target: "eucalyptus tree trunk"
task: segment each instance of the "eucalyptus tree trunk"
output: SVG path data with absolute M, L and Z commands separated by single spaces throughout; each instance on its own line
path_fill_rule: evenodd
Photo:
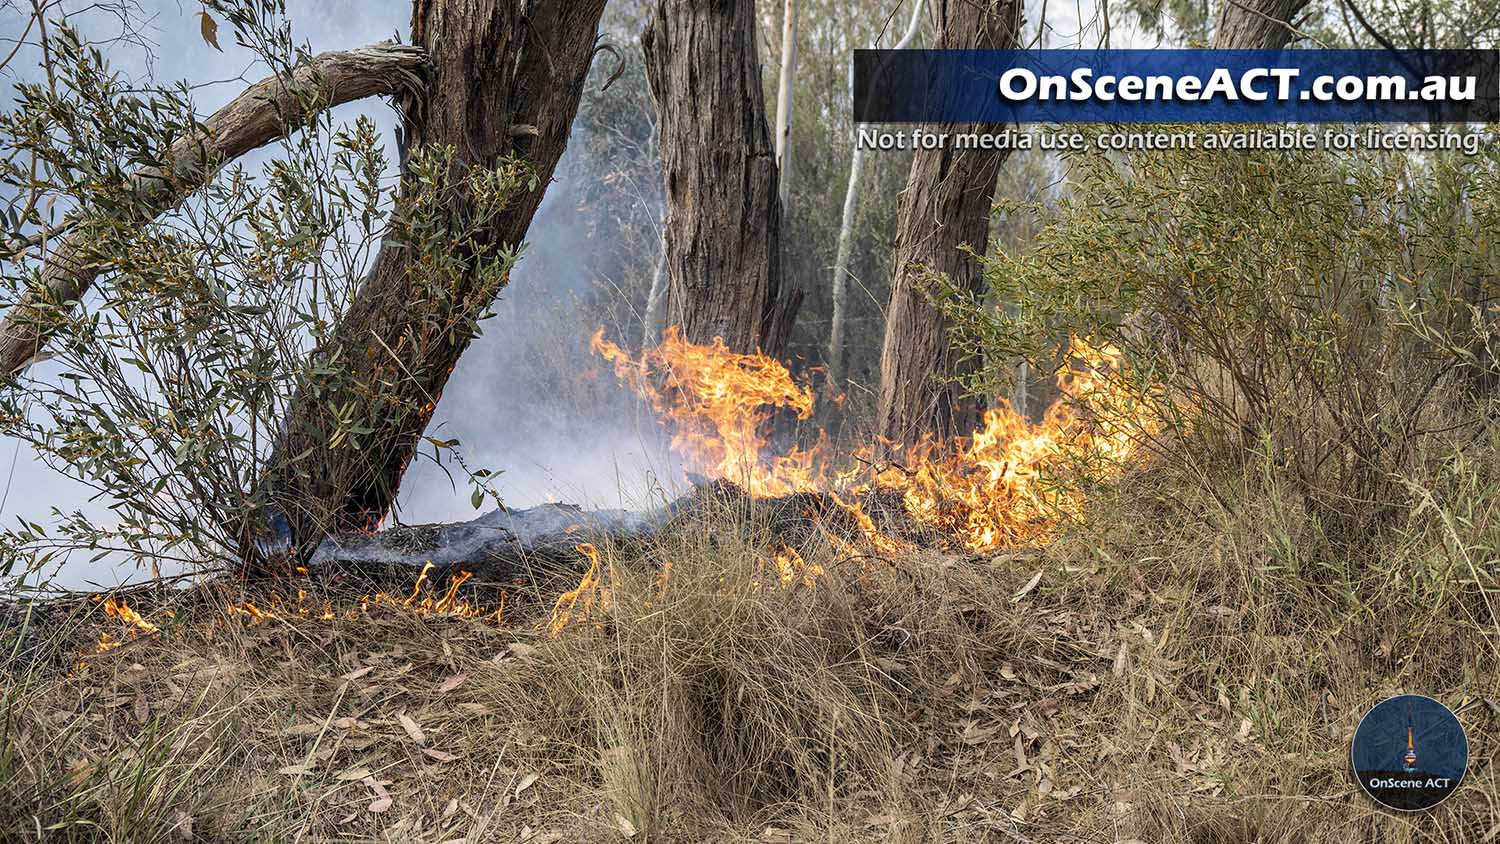
M 852 247 L 853 227 L 858 204 L 859 189 L 864 159 L 864 151 L 856 141 L 852 156 L 836 249 L 831 288 L 832 313 L 828 362 L 830 369 L 830 380 L 836 390 L 844 390 L 847 368 L 846 333 L 848 302 L 848 268 Z M 915 0 L 908 29 L 892 49 L 905 49 L 911 44 L 920 28 L 925 0 Z
M 777 102 L 775 140 L 776 148 L 776 160 L 779 172 L 779 200 L 783 215 L 787 213 L 790 185 L 788 157 L 791 149 L 791 119 L 796 61 L 798 18 L 798 0 L 785 0 L 781 48 L 781 60 Z
M 976 261 L 961 247 L 968 245 L 982 252 L 999 168 L 1008 153 L 1002 150 L 954 149 L 916 151 L 898 212 L 898 226 L 893 258 L 893 280 L 882 351 L 875 433 L 894 443 L 909 443 L 924 434 L 943 436 L 970 431 L 979 419 L 979 404 L 965 397 L 948 379 L 959 373 L 959 355 L 950 347 L 945 319 L 926 299 L 919 284 L 927 272 L 945 274 L 954 285 L 977 292 L 984 282 Z M 1021 0 L 934 0 L 938 49 L 1007 49 L 1016 46 L 1021 20 Z M 950 127 L 955 132 L 983 131 L 983 126 L 965 125 Z
M 1290 22 L 1308 4 L 1309 0 L 1226 0 L 1217 19 L 1212 46 L 1216 49 L 1252 49 L 1275 50 L 1286 48 L 1295 33 Z
M 783 355 L 802 296 L 784 278 L 781 251 L 782 214 L 778 194 L 778 172 L 767 122 L 756 47 L 754 3 L 743 0 L 657 0 L 643 37 L 647 78 L 658 112 L 666 210 L 665 237 L 667 258 L 669 323 L 678 327 L 689 341 L 705 344 L 720 336 L 733 351 Z
M 482 272 L 500 255 L 520 245 L 565 147 L 591 61 L 604 0 L 417 0 L 413 9 L 412 40 L 427 50 L 431 66 L 426 92 L 402 103 L 406 150 L 450 148 L 453 158 L 452 186 L 436 193 L 419 191 L 408 156 L 394 216 L 457 221 L 477 219 L 481 200 L 464 176 L 520 160 L 535 177 L 534 185 L 520 191 L 498 215 L 484 219 L 476 236 L 447 247 L 442 257 L 453 276 L 438 290 L 418 264 L 417 248 L 389 236 L 340 321 L 314 350 L 312 371 L 293 403 L 257 494 L 263 511 L 244 531 L 246 556 L 253 570 L 273 571 L 306 558 L 326 533 L 372 529 L 386 515 L 449 376 L 500 286 Z M 425 207 L 413 208 L 413 196 L 424 196 Z

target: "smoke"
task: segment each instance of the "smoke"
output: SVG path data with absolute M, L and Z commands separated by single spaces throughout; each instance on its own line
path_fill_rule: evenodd
M 604 255 L 619 244 L 600 243 L 577 212 L 582 203 L 598 201 L 579 189 L 586 178 L 575 174 L 582 149 L 600 150 L 577 132 L 529 232 L 529 242 L 507 288 L 445 389 L 428 436 L 462 443 L 435 462 L 426 446 L 404 480 L 395 518 L 408 523 L 473 519 L 468 472 L 484 468 L 499 473 L 488 482 L 509 507 L 523 507 L 547 501 L 565 501 L 591 507 L 649 508 L 682 487 L 682 470 L 670 459 L 660 431 L 590 353 L 586 342 L 605 314 L 624 314 L 605 321 L 614 337 L 636 340 L 640 328 L 630 322 L 633 295 Z M 211 113 L 269 70 L 220 30 L 221 52 L 201 41 L 196 11 L 173 0 L 137 0 L 129 32 L 111 11 L 85 3 L 69 4 L 70 21 L 87 39 L 101 41 L 114 69 L 132 78 L 189 82 L 200 114 Z M 13 438 L 0 437 L 0 519 L 51 524 L 56 510 L 110 523 L 108 504 L 91 489 L 55 471 Z M 292 7 L 293 33 L 317 51 L 349 48 L 392 38 L 409 26 L 410 0 L 332 0 Z M 43 574 L 62 588 L 108 588 L 153 574 L 120 557 L 91 560 L 86 552 Z M 346 104 L 333 113 L 344 124 L 363 114 L 377 122 L 394 168 L 396 114 L 381 101 Z M 5 71 L 8 83 L 36 78 L 38 57 L 21 52 Z M 25 20 L 18 6 L 0 8 L 0 36 L 20 38 Z M 241 161 L 253 173 L 274 153 L 260 150 Z M 650 206 L 660 201 L 648 190 L 634 200 Z M 45 366 L 32 373 L 46 378 Z
M 427 435 L 439 439 L 459 438 L 461 454 L 470 467 L 502 470 L 494 486 L 509 507 L 524 507 L 555 500 L 591 507 L 645 508 L 682 489 L 683 468 L 670 457 L 662 431 L 589 349 L 588 338 L 622 296 L 600 269 L 611 257 L 611 247 L 592 238 L 577 209 L 584 202 L 576 189 L 582 179 L 574 159 L 586 139 L 575 138 L 530 228 L 524 253 L 482 334 L 465 353 L 442 396 Z M 468 480 L 456 462 L 423 459 L 413 463 L 402 486 L 396 517 L 407 523 L 462 520 L 474 517 Z M 640 327 L 627 322 L 620 329 L 638 338 Z

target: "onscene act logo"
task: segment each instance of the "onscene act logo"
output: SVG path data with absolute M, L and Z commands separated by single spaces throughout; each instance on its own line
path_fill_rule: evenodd
M 1351 748 L 1351 763 L 1360 786 L 1376 803 L 1400 811 L 1417 811 L 1437 806 L 1457 789 L 1465 774 L 1468 758 L 1468 741 L 1462 725 L 1452 711 L 1438 701 L 1422 695 L 1399 695 L 1380 702 L 1365 714 L 1356 730 Z

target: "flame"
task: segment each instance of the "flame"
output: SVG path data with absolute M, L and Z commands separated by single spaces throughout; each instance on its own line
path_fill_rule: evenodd
M 271 594 L 264 606 L 251 599 L 227 603 L 224 608 L 226 615 L 246 620 L 252 626 L 269 620 L 297 618 L 330 621 L 340 618 L 357 619 L 381 608 L 404 610 L 419 616 L 442 616 L 482 620 L 496 625 L 502 622 L 506 594 L 501 592 L 499 606 L 492 611 L 476 602 L 459 596 L 460 588 L 473 577 L 472 571 L 462 570 L 450 576 L 441 593 L 432 590 L 430 574 L 434 566 L 429 560 L 418 574 L 409 592 L 398 594 L 381 592 L 363 594 L 351 607 L 340 610 L 329 600 L 314 601 L 300 588 L 293 597 L 285 597 L 277 593 Z
M 968 436 L 942 441 L 926 438 L 910 446 L 891 448 L 892 457 L 871 472 L 857 465 L 840 470 L 831 465 L 824 435 L 811 447 L 772 454 L 764 431 L 775 412 L 790 412 L 803 421 L 811 417 L 815 393 L 766 355 L 732 353 L 718 337 L 709 345 L 692 345 L 670 326 L 660 344 L 633 357 L 596 331 L 590 343 L 595 352 L 613 364 L 618 377 L 652 406 L 672 434 L 672 448 L 690 472 L 740 483 L 754 497 L 780 497 L 794 492 L 823 491 L 852 518 L 866 541 L 882 555 L 901 551 L 903 542 L 882 532 L 854 497 L 880 491 L 899 494 L 905 514 L 914 522 L 936 530 L 954 546 L 978 553 L 1049 538 L 1062 522 L 1081 517 L 1084 500 L 1076 485 L 1050 483 L 1060 473 L 1104 475 L 1118 470 L 1137 451 L 1138 433 L 1153 430 L 1139 404 L 1121 384 L 1124 361 L 1119 349 L 1073 340 L 1067 350 L 1068 365 L 1057 375 L 1061 396 L 1035 424 L 1000 400 L 984 415 L 981 427 Z M 873 447 L 856 454 L 866 466 Z
M 784 545 L 775 555 L 773 563 L 782 587 L 791 586 L 799 582 L 808 589 L 812 589 L 818 577 L 824 574 L 822 566 L 816 563 L 807 563 L 799 552 L 789 546 Z
M 547 631 L 554 636 L 566 628 L 576 611 L 580 620 L 588 617 L 596 605 L 602 610 L 607 610 L 612 599 L 612 591 L 615 587 L 613 567 L 602 566 L 600 556 L 594 545 L 587 543 L 581 543 L 575 546 L 575 550 L 590 561 L 590 566 L 575 588 L 561 595 L 555 603 Z M 602 568 L 608 568 L 612 582 L 608 588 L 602 584 Z
M 774 411 L 785 410 L 804 420 L 810 418 L 814 403 L 813 390 L 796 382 L 781 363 L 764 354 L 741 354 L 730 351 L 719 337 L 708 347 L 687 342 L 674 325 L 667 327 L 660 344 L 635 358 L 603 337 L 602 327 L 592 336 L 591 349 L 614 365 L 617 376 L 650 402 L 656 411 L 671 421 L 672 450 L 683 459 L 689 472 L 731 480 L 758 496 L 774 497 L 817 489 L 816 478 L 823 449 L 821 443 L 808 450 L 793 448 L 781 455 L 763 456 L 768 444 L 763 432 Z
M 130 626 L 140 633 L 153 634 L 159 632 L 159 627 L 143 618 L 138 612 L 129 606 L 125 599 L 117 599 L 111 595 L 102 601 L 104 613 L 118 619 Z

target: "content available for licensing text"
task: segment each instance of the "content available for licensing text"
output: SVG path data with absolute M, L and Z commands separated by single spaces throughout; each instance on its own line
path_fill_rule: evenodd
M 1082 132 L 1010 129 L 996 132 L 963 132 L 922 127 L 887 129 L 869 127 L 858 130 L 857 143 L 861 149 L 879 151 L 900 150 L 977 149 L 1081 151 L 1091 149 L 1110 151 L 1183 149 L 1188 150 L 1306 150 L 1323 148 L 1336 150 L 1369 149 L 1392 151 L 1426 151 L 1457 150 L 1475 156 L 1488 141 L 1479 133 L 1446 130 L 1429 132 L 1375 128 L 1240 128 L 1188 131 L 1130 130 Z

